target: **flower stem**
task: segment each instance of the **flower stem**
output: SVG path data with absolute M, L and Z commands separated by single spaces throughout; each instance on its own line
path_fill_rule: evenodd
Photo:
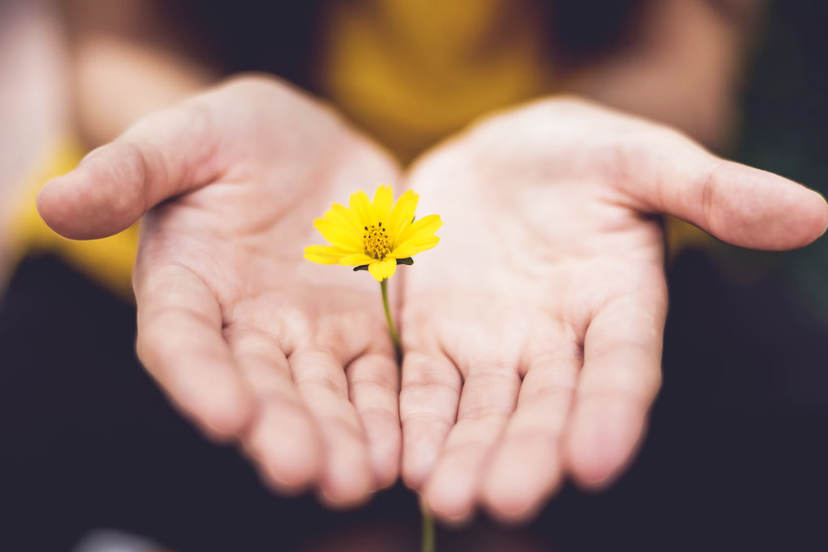
M 434 523 L 423 498 L 421 498 L 420 503 L 422 522 L 422 529 L 421 552 L 435 552 L 436 548 Z
M 388 278 L 381 280 L 381 288 L 383 304 L 388 325 L 390 336 L 395 348 L 396 357 L 399 363 L 402 359 L 402 347 L 400 338 L 393 320 L 390 308 L 388 296 Z
M 397 360 L 400 364 L 403 356 L 401 341 L 393 319 L 390 307 L 388 295 L 388 278 L 381 280 L 381 288 L 383 304 L 390 336 L 394 345 Z M 434 523 L 426 506 L 424 501 L 421 497 L 420 505 L 422 520 L 422 531 L 421 552 L 435 552 L 435 534 Z

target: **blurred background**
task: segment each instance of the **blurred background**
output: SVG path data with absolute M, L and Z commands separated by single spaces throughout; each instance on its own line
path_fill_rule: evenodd
M 678 127 L 720 155 L 789 177 L 825 194 L 828 188 L 828 7 L 823 0 L 325 0 L 293 2 L 162 0 L 0 0 L 0 511 L 0 550 L 93 552 L 169 550 L 203 552 L 226 550 L 367 551 L 416 550 L 419 517 L 415 498 L 399 485 L 357 512 L 328 513 L 310 497 L 288 500 L 269 494 L 237 451 L 209 444 L 169 406 L 134 356 L 135 313 L 129 280 L 137 239 L 135 228 L 107 240 L 79 243 L 59 239 L 40 221 L 33 204 L 38 190 L 50 177 L 70 171 L 86 152 L 114 138 L 139 116 L 176 102 L 239 70 L 276 74 L 327 100 L 405 162 L 485 113 L 547 94 L 576 93 Z M 791 253 L 760 253 L 731 248 L 678 221 L 667 220 L 671 304 L 664 349 L 664 383 L 640 457 L 610 491 L 591 495 L 566 486 L 533 523 L 523 528 L 498 528 L 483 518 L 462 531 L 439 530 L 440 550 L 516 551 L 707 550 L 827 550 L 828 481 L 828 240 Z

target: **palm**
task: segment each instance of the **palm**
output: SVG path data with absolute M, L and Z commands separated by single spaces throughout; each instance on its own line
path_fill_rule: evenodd
M 565 471 L 584 484 L 599 485 L 611 480 L 631 457 L 657 386 L 665 302 L 660 229 L 646 213 L 671 213 L 737 245 L 778 250 L 806 245 L 824 230 L 828 216 L 824 201 L 802 187 L 773 175 L 719 160 L 672 131 L 577 102 L 548 101 L 495 118 L 424 159 L 408 182 L 422 193 L 421 208 L 444 216 L 443 244 L 395 280 L 404 279 L 402 328 L 406 354 L 399 408 L 397 374 L 374 280 L 339 267 L 321 267 L 302 260 L 302 248 L 316 241 L 310 221 L 357 188 L 398 179 L 394 164 L 320 105 L 271 80 L 247 78 L 147 118 L 41 191 L 38 206 L 47 224 L 66 237 L 87 240 L 117 233 L 147 213 L 134 279 L 138 309 L 138 349 L 143 363 L 174 401 L 210 435 L 240 441 L 271 484 L 287 492 L 315 485 L 330 504 L 354 504 L 397 477 L 402 416 L 405 478 L 414 488 L 424 484 L 428 504 L 444 519 L 463 519 L 480 500 L 501 517 L 524 518 L 553 490 Z
M 422 487 L 431 508 L 445 520 L 463 520 L 479 500 L 500 516 L 514 519 L 529 516 L 569 473 L 587 487 L 609 483 L 630 459 L 645 426 L 648 409 L 660 385 L 661 340 L 667 304 L 660 222 L 645 212 L 668 211 L 687 199 L 669 200 L 674 191 L 660 190 L 654 196 L 669 198 L 662 204 L 644 199 L 653 189 L 674 183 L 652 178 L 689 161 L 702 161 L 697 186 L 724 164 L 672 131 L 576 102 L 552 100 L 492 119 L 426 157 L 414 170 L 408 183 L 422 194 L 421 208 L 440 213 L 445 221 L 441 245 L 405 276 L 403 338 L 406 351 L 400 403 L 404 442 L 403 475 L 410 486 Z M 727 197 L 719 200 L 728 218 L 704 208 L 680 213 L 744 246 L 763 239 L 746 231 L 737 211 L 756 207 L 741 195 L 731 206 Z M 825 219 L 824 204 L 811 218 Z M 803 231 L 784 239 L 801 242 Z
M 372 278 L 340 268 L 320 267 L 303 260 L 303 247 L 317 241 L 311 222 L 335 201 L 343 201 L 354 188 L 397 180 L 397 169 L 390 160 L 318 105 L 268 81 L 235 84 L 196 100 L 183 117 L 188 128 L 202 125 L 216 136 L 200 138 L 203 143 L 178 157 L 185 160 L 177 188 L 189 177 L 200 182 L 194 190 L 151 210 L 145 218 L 134 280 L 139 311 L 139 355 L 171 397 L 211 434 L 239 439 L 271 485 L 290 492 L 316 483 L 324 500 L 336 505 L 362 501 L 372 490 L 392 483 L 397 474 L 400 436 L 396 404 L 397 370 L 381 307 L 378 288 Z M 175 127 L 177 121 L 162 113 L 164 128 Z M 197 174 L 189 176 L 187 161 Z

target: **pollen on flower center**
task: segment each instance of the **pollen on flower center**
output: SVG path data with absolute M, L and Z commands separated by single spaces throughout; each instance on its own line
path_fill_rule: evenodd
M 364 252 L 369 256 L 375 259 L 382 259 L 391 251 L 390 246 L 390 242 L 387 231 L 380 222 L 377 226 L 373 225 L 364 227 Z

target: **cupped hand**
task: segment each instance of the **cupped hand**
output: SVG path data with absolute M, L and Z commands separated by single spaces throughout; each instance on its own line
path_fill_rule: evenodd
M 443 521 L 463 521 L 481 504 L 501 520 L 529 519 L 567 475 L 587 488 L 599 488 L 612 482 L 630 462 L 645 430 L 649 408 L 659 388 L 662 338 L 667 306 L 662 227 L 658 214 L 673 214 L 734 245 L 778 251 L 803 246 L 820 236 L 828 224 L 828 207 L 822 197 L 786 179 L 715 157 L 676 131 L 577 100 L 544 100 L 484 121 L 425 157 L 413 169 L 408 184 L 421 194 L 420 208 L 442 215 L 441 244 L 404 275 L 402 331 L 405 352 L 400 403 L 403 432 L 403 477 L 408 485 L 422 492 L 429 508 Z
M 139 122 L 117 140 L 91 153 L 74 172 L 48 183 L 37 201 L 43 218 L 58 234 L 77 239 L 101 238 L 123 230 L 145 214 L 134 279 L 138 311 L 137 351 L 144 365 L 180 409 L 212 437 L 238 440 L 269 483 L 287 493 L 315 486 L 326 503 L 353 506 L 396 479 L 399 465 L 398 370 L 385 325 L 378 288 L 372 278 L 342 268 L 313 265 L 303 259 L 303 248 L 319 240 L 311 223 L 336 201 L 344 201 L 355 189 L 398 181 L 399 171 L 390 158 L 348 127 L 326 107 L 273 79 L 246 76 Z

